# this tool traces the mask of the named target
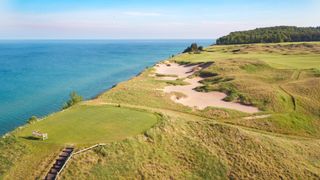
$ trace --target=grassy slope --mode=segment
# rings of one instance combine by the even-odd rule
[[[0,166],[0,171],[7,171],[11,164],[13,166],[4,177],[8,179],[22,179],[25,177],[32,179],[39,177],[43,177],[48,170],[51,164],[63,147],[67,145],[76,145],[76,148],[84,147],[98,143],[106,143],[114,141],[119,141],[131,136],[139,134],[152,127],[158,120],[158,116],[146,111],[138,111],[131,108],[126,108],[103,105],[101,106],[94,106],[78,105],[69,109],[52,115],[34,124],[24,126],[22,129],[16,130],[10,138],[5,138],[6,141],[13,141],[0,146],[0,152],[4,154],[0,158],[4,166]],[[45,141],[40,141],[31,137],[32,131],[35,130],[48,133],[49,139]],[[13,153],[15,156],[9,155]]]
[[[170,59],[178,62],[191,63],[212,61],[216,62],[198,74],[217,74],[217,76],[208,77],[203,81],[204,86],[197,89],[203,91],[220,90],[229,94],[228,100],[239,101],[243,103],[256,105],[266,113],[273,115],[267,119],[245,120],[241,117],[248,115],[239,112],[214,108],[208,108],[202,111],[194,110],[172,102],[169,95],[164,94],[160,89],[168,84],[164,81],[160,81],[150,76],[153,70],[149,68],[139,76],[123,83],[103,94],[96,100],[86,103],[85,109],[96,108],[98,104],[110,103],[119,104],[123,107],[137,108],[160,113],[164,115],[164,119],[154,127],[143,134],[131,137],[124,140],[110,143],[105,147],[75,157],[61,176],[66,179],[107,179],[130,178],[165,179],[174,178],[179,179],[190,178],[197,179],[258,178],[263,179],[290,178],[320,178],[319,125],[320,118],[319,113],[319,94],[320,56],[319,51],[320,43],[284,43],[284,44],[221,46],[210,47],[200,54],[183,54]],[[38,170],[32,169],[32,164],[27,167],[21,163],[12,163],[12,167],[6,175],[7,179],[14,179],[14,174],[35,176],[46,170],[48,162],[55,156],[61,146],[54,147],[52,151],[46,151],[47,145],[55,146],[54,142],[44,143],[43,148],[39,148],[39,143],[21,138],[12,138],[18,141],[0,148],[0,152],[9,153],[7,149],[11,146],[17,148],[22,158],[35,160],[34,164],[44,159]],[[107,138],[104,133],[96,135],[96,142]],[[16,158],[5,155],[4,159],[15,162]],[[60,119],[58,114],[46,119],[50,125],[50,118]],[[22,167],[28,169],[29,174],[20,172]],[[39,155],[36,157],[31,153],[37,149]],[[63,142],[70,142],[52,138],[52,141]],[[22,146],[27,146],[26,152],[20,150]],[[81,139],[76,136],[76,143],[81,143]],[[81,120],[71,118],[75,123]],[[83,114],[82,110],[74,114]],[[17,132],[23,134],[26,130]]]

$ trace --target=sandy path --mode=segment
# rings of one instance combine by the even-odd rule
[[[177,92],[182,93],[187,96],[179,99],[175,96],[172,96],[171,99],[176,102],[191,107],[196,107],[199,109],[204,109],[209,106],[214,107],[231,109],[236,110],[243,112],[250,113],[255,113],[259,112],[258,108],[250,106],[243,105],[239,103],[231,102],[227,102],[223,100],[227,95],[223,93],[219,92],[198,92],[192,89],[202,85],[199,81],[203,79],[199,77],[195,77],[197,78],[187,79],[184,81],[189,83],[189,85],[179,86],[168,86],[164,88],[164,92],[168,93]],[[167,75],[178,75],[178,77],[187,77],[193,74],[192,70],[197,66],[181,66],[177,64],[172,64],[172,66],[162,65],[156,67],[157,73]]]

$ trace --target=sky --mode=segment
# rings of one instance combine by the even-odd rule
[[[233,31],[246,30],[261,27],[284,25],[305,26],[320,26],[320,0],[203,0],[102,0],[0,0],[0,39],[214,39]]]

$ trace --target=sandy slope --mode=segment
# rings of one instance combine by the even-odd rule
[[[248,106],[233,102],[227,102],[223,100],[227,95],[223,93],[219,92],[210,92],[208,93],[195,91],[194,88],[202,85],[198,82],[203,78],[197,77],[190,79],[186,78],[185,82],[189,83],[189,85],[179,86],[168,86],[164,88],[164,92],[168,93],[177,92],[182,93],[187,96],[182,98],[178,98],[174,95],[170,98],[174,101],[181,104],[192,107],[196,107],[199,109],[204,109],[209,106],[214,107],[231,109],[240,111],[248,113],[255,113],[259,112],[258,108],[250,106]],[[160,64],[156,65],[156,73],[164,75],[176,75],[180,78],[185,78],[193,74],[194,70],[197,66],[184,66],[173,63],[168,66],[167,64]]]

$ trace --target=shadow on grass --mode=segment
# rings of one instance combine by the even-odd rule
[[[22,138],[28,140],[36,141],[40,141],[41,139],[42,138],[38,138],[33,136],[24,136],[20,138]]]

